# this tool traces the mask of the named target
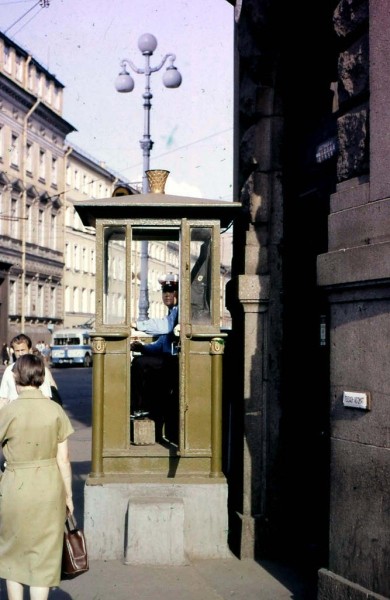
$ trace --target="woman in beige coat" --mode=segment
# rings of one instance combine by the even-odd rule
[[[72,490],[71,483],[72,475],[68,452],[67,438],[74,431],[69,419],[62,407],[43,395],[39,388],[45,378],[45,367],[42,357],[26,354],[18,358],[13,370],[19,396],[0,411],[0,439],[6,461],[6,468],[0,483],[0,577],[6,579],[9,600],[23,600],[23,585],[29,586],[31,600],[47,600],[50,587],[57,587],[60,581],[64,525],[67,509],[73,514]]]

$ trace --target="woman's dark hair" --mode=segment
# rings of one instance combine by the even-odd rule
[[[25,354],[18,358],[13,369],[16,385],[23,386],[21,387],[32,386],[38,388],[41,386],[44,381],[45,375],[45,367],[42,357],[31,354]]]

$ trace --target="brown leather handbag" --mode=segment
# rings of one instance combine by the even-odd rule
[[[83,531],[77,527],[76,521],[72,515],[68,513],[65,524],[62,561],[61,578],[64,579],[71,579],[89,570],[89,563],[85,539]]]

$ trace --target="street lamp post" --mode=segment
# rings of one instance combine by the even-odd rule
[[[146,174],[150,167],[150,154],[153,144],[150,133],[150,114],[152,94],[150,88],[150,80],[151,74],[160,70],[169,59],[169,64],[163,76],[163,83],[166,88],[176,88],[180,86],[182,79],[181,74],[174,65],[176,57],[172,52],[165,55],[159,65],[151,67],[150,62],[150,58],[153,54],[157,46],[157,39],[151,34],[146,33],[141,36],[138,41],[138,47],[145,59],[144,68],[137,68],[130,59],[124,59],[120,62],[122,69],[116,80],[115,85],[117,91],[122,93],[131,92],[134,88],[134,80],[126,69],[127,64],[134,72],[145,75],[145,90],[143,94],[144,104],[144,130],[143,137],[140,143],[143,155],[143,165],[142,188],[142,193],[148,193],[149,189],[148,180]],[[147,279],[148,265],[148,241],[141,241],[141,274],[139,304],[139,318],[143,320],[148,318],[148,311],[149,305]]]

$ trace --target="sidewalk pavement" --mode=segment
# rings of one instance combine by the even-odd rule
[[[315,600],[316,594],[302,574],[289,567],[270,561],[239,560],[232,554],[230,559],[196,560],[185,566],[151,566],[127,565],[118,560],[108,561],[91,561],[89,571],[72,580],[62,581],[59,589],[51,592],[49,600],[289,600]],[[81,524],[82,514],[84,481],[89,470],[91,430],[73,420],[75,432],[69,439],[73,468],[75,511],[79,524]]]
[[[89,571],[72,580],[62,582],[60,588],[51,592],[50,600],[211,600],[315,600],[315,594],[310,595],[303,583],[292,570],[269,562],[261,565],[252,560],[241,560],[234,557],[229,559],[196,561],[187,566],[178,566],[159,567],[124,565],[119,561],[92,561]]]
[[[240,560],[233,555],[228,559],[195,560],[186,566],[141,566],[127,565],[118,560],[106,561],[91,560],[89,571],[72,580],[62,581],[59,588],[51,589],[48,600],[290,600],[316,600],[316,594],[304,576],[290,567],[269,561]],[[90,470],[91,446],[91,427],[72,418],[75,433],[69,438],[70,453],[72,462],[75,514],[79,527],[83,524],[84,488],[85,480]],[[0,600],[7,600],[5,581],[0,581]],[[0,365],[0,378],[5,368]],[[25,600],[29,599],[25,590]]]

